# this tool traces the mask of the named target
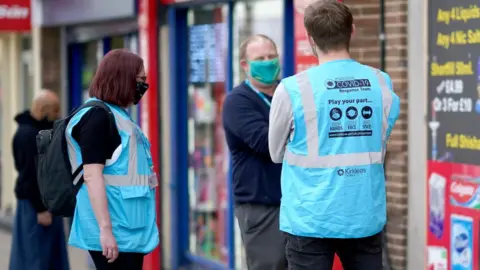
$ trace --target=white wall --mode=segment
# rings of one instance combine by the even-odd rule
[[[427,61],[427,1],[408,0],[408,83],[409,87],[408,96],[408,155],[409,159],[408,164],[409,171],[408,218],[408,233],[407,270],[414,270],[425,269],[426,265],[426,168],[427,153],[426,130],[426,103],[427,85],[426,81]]]
[[[170,130],[172,127],[170,120],[170,102],[169,61],[169,42],[160,42],[168,39],[168,26],[160,26],[159,39],[160,49],[159,56],[161,75],[159,79],[160,83],[160,95],[161,99],[160,103],[161,111],[161,117],[160,121],[161,125],[161,138],[160,142],[162,151],[161,154],[161,168],[162,173],[161,178],[162,193],[161,197],[162,229],[162,247],[163,259],[162,264],[165,269],[171,269],[171,258],[172,252],[170,248],[172,239],[171,226],[171,215],[172,215],[170,207],[171,185],[171,166],[170,159],[171,147]]]
[[[12,139],[17,127],[13,117],[20,111],[23,104],[20,81],[21,75],[20,65],[21,51],[20,34],[16,33],[7,33],[0,36],[0,84],[1,104],[0,102],[2,132],[0,145],[1,157],[1,175],[2,183],[1,196],[2,212],[9,208],[13,210],[16,205],[16,201],[14,193],[14,186],[17,174],[14,167],[12,152]]]

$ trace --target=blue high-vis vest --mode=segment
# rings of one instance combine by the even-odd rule
[[[106,103],[114,115],[121,140],[121,145],[115,150],[111,159],[107,160],[103,171],[109,212],[112,224],[112,230],[117,242],[120,252],[150,253],[159,243],[159,234],[156,219],[155,188],[158,184],[153,176],[153,164],[150,153],[150,144],[138,125],[133,121],[125,110],[117,106]],[[101,251],[100,238],[100,231],[90,202],[86,185],[84,183],[77,194],[77,201],[70,235],[69,244],[78,248],[86,250]],[[67,126],[66,135],[68,147],[68,152],[73,172],[82,162],[81,152],[78,144],[72,136],[72,130],[91,107],[80,110],[71,120]]]
[[[400,112],[400,99],[393,91],[390,78],[387,74],[352,60],[341,60],[331,62],[312,68],[282,81],[289,96],[292,104],[294,132],[287,144],[283,164],[281,180],[282,195],[280,215],[280,230],[298,236],[322,238],[359,238],[371,236],[381,231],[386,223],[386,199],[384,161],[387,141]]]

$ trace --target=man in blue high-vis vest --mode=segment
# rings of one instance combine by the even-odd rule
[[[338,254],[345,270],[382,270],[382,230],[386,223],[386,205],[385,174],[383,166],[387,142],[400,110],[400,99],[393,91],[390,75],[371,67],[363,65],[350,58],[348,50],[351,37],[355,29],[351,12],[344,4],[335,1],[319,2],[309,5],[305,12],[304,22],[313,51],[319,61],[319,65],[281,81],[275,92],[271,106],[269,132],[269,151],[274,162],[283,163],[281,179],[282,197],[280,211],[280,229],[287,234],[286,254],[290,270],[331,270],[334,259],[334,253]]]

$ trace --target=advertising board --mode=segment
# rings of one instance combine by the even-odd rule
[[[480,6],[476,0],[455,1],[437,0],[428,2],[428,76],[427,103],[428,150],[427,191],[427,257],[428,269],[437,270],[441,269],[456,270],[479,270],[479,250],[478,245],[480,214],[480,158],[480,129],[476,123],[480,118],[480,54],[478,48],[480,44]]]

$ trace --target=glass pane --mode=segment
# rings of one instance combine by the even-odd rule
[[[242,42],[250,36],[256,34],[262,34],[271,38],[276,44],[278,52],[281,59],[283,51],[283,35],[284,31],[283,26],[284,7],[283,5],[284,1],[280,0],[265,0],[261,1],[255,1],[237,2],[234,11],[234,18],[233,35],[234,45],[233,52],[234,64],[233,68],[234,72],[233,77],[234,85],[238,84],[245,79],[245,75],[240,66],[239,49]],[[236,264],[235,269],[247,269],[244,247],[241,238],[239,227],[235,225],[235,246]],[[271,30],[274,25],[275,31]]]
[[[133,34],[128,36],[128,49],[137,54],[139,53],[138,44],[138,38],[137,34]]]
[[[116,36],[111,38],[111,47],[112,51],[114,49],[126,48],[127,47],[124,41],[124,37],[122,36]]]
[[[234,15],[233,38],[234,42],[233,55],[234,71],[233,78],[234,84],[238,84],[245,79],[245,75],[240,66],[239,51],[240,44],[248,37],[255,34],[262,34],[271,38],[276,44],[280,58],[282,58],[283,48],[283,36],[284,32],[283,25],[283,19],[284,1],[280,0],[264,0],[262,1],[249,1],[236,3],[234,11]],[[273,26],[276,31],[271,31]],[[281,71],[280,77],[282,77],[282,73]]]
[[[123,38],[123,43],[124,47],[128,49],[132,52],[138,54],[138,48],[137,43],[138,41],[136,33],[131,35],[128,35],[124,37]],[[139,105],[129,107],[128,111],[131,116],[131,118],[135,121],[140,125],[139,108],[140,104],[137,104]]]
[[[92,41],[84,44],[84,62],[82,70],[82,77],[83,101],[86,101],[89,97],[88,93],[89,87],[97,68],[99,63],[103,57],[103,43],[100,39],[100,41]]]
[[[228,264],[228,254],[226,238],[226,230],[227,196],[226,185],[229,162],[229,158],[223,132],[221,113],[222,104],[225,94],[225,79],[228,32],[226,23],[227,5],[212,5],[190,10],[188,15],[189,33],[189,120],[188,125],[190,162],[189,163],[190,240],[190,251],[195,254]]]

